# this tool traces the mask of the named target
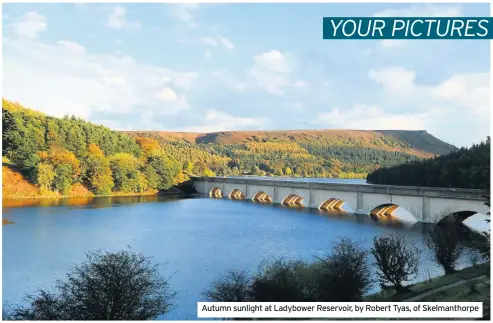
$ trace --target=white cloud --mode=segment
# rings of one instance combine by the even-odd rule
[[[112,55],[92,54],[84,50],[82,46],[70,41],[61,41],[54,45],[44,44],[40,42],[4,39],[3,44],[4,53],[3,78],[8,81],[3,83],[3,94],[5,98],[16,101],[55,116],[62,116],[68,113],[87,118],[102,112],[122,114],[143,110],[151,110],[157,115],[174,115],[187,108],[186,99],[187,91],[193,87],[197,76],[197,72],[179,72],[164,68],[140,64],[130,57],[122,55]],[[174,95],[167,88],[173,89]]]
[[[273,50],[254,56],[254,63],[248,74],[255,79],[258,86],[268,92],[273,94],[282,95],[284,94],[283,89],[287,86],[293,86],[294,83],[291,79],[291,75],[298,66],[298,62],[294,54],[288,53],[283,53],[277,50]]]
[[[427,89],[437,98],[445,101],[452,102],[457,105],[467,108],[469,112],[483,116],[489,113],[489,92],[489,73],[471,73],[469,74],[456,74],[435,87],[431,87]]]
[[[458,145],[470,145],[471,137],[477,143],[489,134],[489,116],[490,112],[489,83],[489,73],[457,73],[434,85],[423,85],[416,83],[414,72],[403,68],[386,68],[386,69],[370,71],[369,76],[382,85],[383,91],[377,95],[382,98],[381,103],[388,107],[398,107],[413,112],[404,118],[386,117],[382,119],[392,123],[396,129],[406,120],[417,126],[422,118],[415,117],[426,115],[429,122],[426,128],[442,138],[454,138],[453,142]],[[463,136],[462,131],[456,132],[449,130],[462,126],[467,128],[468,136]]]
[[[57,44],[64,48],[65,48],[76,53],[78,53],[82,54],[86,52],[86,48],[81,45],[75,42],[64,40],[60,40],[62,41],[58,41]]]
[[[196,20],[196,12],[199,8],[199,5],[196,3],[186,3],[180,4],[177,3],[173,4],[168,4],[169,12],[171,17],[179,21],[187,27],[193,29],[198,28],[199,24]]]
[[[234,50],[235,46],[233,42],[228,39],[224,37],[220,37],[220,41],[224,48],[231,51]]]
[[[139,22],[135,21],[136,22],[131,22],[127,20],[126,15],[126,9],[123,7],[119,6],[114,8],[113,9],[110,13],[107,20],[107,26],[114,29],[120,29],[124,28],[135,29],[139,29],[141,26]]]
[[[178,95],[171,87],[167,86],[160,91],[156,94],[157,98],[164,101],[164,102],[176,104],[176,105],[185,109],[189,108],[189,107],[186,101],[185,97],[181,96]]]
[[[370,70],[368,74],[371,79],[383,85],[387,90],[400,94],[404,94],[409,93],[415,89],[415,73],[400,67],[392,67],[379,70]]]
[[[205,115],[204,119],[204,123],[200,125],[187,127],[182,131],[199,132],[213,132],[233,130],[254,129],[258,129],[266,124],[267,120],[263,118],[247,117],[238,117],[216,110],[208,110]]]
[[[208,36],[206,37],[201,37],[198,41],[207,46],[214,46],[212,47],[223,46],[226,50],[230,51],[234,50],[235,46],[233,42],[226,38],[221,36],[216,37]]]
[[[422,85],[416,84],[416,73],[401,67],[391,67],[378,70],[370,70],[368,74],[370,78],[382,85],[389,95],[396,97],[401,97],[404,101],[411,97],[414,102],[437,102],[443,104],[452,105],[468,109],[466,113],[481,114],[489,112],[489,73],[463,73],[455,74],[437,85]]]
[[[371,130],[375,129],[382,130],[392,130],[396,129],[407,130],[421,130],[426,128],[428,115],[427,113],[421,113],[417,114],[405,113],[400,114],[387,112],[378,106],[369,105],[358,103],[351,109],[343,109],[335,108],[327,113],[320,113],[312,123],[317,124],[323,124],[335,128],[362,130]]]
[[[379,17],[447,17],[462,16],[462,8],[460,5],[438,4],[415,4],[408,7],[397,9],[389,9],[379,12],[375,13],[374,16]]]
[[[20,17],[12,23],[7,26],[12,28],[17,35],[26,38],[33,39],[37,38],[38,34],[43,31],[47,29],[47,23],[45,17],[41,15],[36,12],[32,11],[25,14]]]

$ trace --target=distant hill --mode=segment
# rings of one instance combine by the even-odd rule
[[[385,135],[390,135],[400,139],[410,144],[411,147],[419,150],[428,151],[433,153],[437,155],[445,155],[457,150],[457,147],[447,143],[435,137],[424,130],[420,131],[391,130],[381,130],[376,131]]]
[[[363,178],[370,172],[381,167],[389,167],[412,161],[450,153],[458,149],[454,146],[438,139],[425,131],[388,130],[384,131],[352,130],[282,130],[278,131],[228,131],[208,133],[193,133],[158,131],[128,131],[124,133],[137,137],[148,137],[178,149],[198,149],[213,155],[228,158],[228,167],[233,174],[279,175],[313,177],[340,177]]]
[[[182,140],[190,143],[201,144],[233,145],[254,142],[276,142],[306,144],[313,143],[323,143],[329,145],[351,147],[372,148],[389,151],[398,151],[422,157],[430,157],[447,154],[456,150],[456,147],[435,137],[424,130],[416,131],[398,130],[286,130],[278,131],[229,131],[206,133],[171,132],[163,131],[128,131],[124,133],[136,136],[154,136],[170,142]]]

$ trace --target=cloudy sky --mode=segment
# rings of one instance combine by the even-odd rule
[[[458,146],[467,146],[485,139],[489,132],[489,41],[468,40],[416,41],[322,40],[322,16],[490,16],[488,4],[220,4],[55,4],[3,4],[3,97],[55,116],[71,114],[120,130],[167,130],[205,132],[227,130],[270,129],[424,129],[442,139]]]

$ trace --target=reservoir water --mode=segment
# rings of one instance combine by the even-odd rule
[[[262,261],[278,257],[301,259],[310,261],[327,254],[337,239],[346,236],[360,242],[369,248],[373,237],[392,232],[401,232],[419,248],[425,250],[422,238],[430,226],[418,223],[411,226],[397,223],[377,222],[368,216],[358,216],[351,214],[333,214],[310,210],[299,210],[278,206],[256,204],[252,202],[223,199],[199,198],[181,199],[152,196],[148,197],[125,197],[52,200],[3,200],[3,217],[14,223],[3,226],[3,303],[7,308],[22,301],[26,293],[34,293],[40,289],[52,290],[57,279],[62,279],[72,266],[83,261],[87,252],[92,250],[117,251],[129,247],[133,250],[152,257],[154,263],[159,264],[162,274],[169,278],[171,287],[177,293],[173,310],[160,319],[196,319],[196,302],[202,300],[201,294],[213,280],[229,269],[242,269],[254,273]],[[424,252],[419,276],[416,280],[421,280],[442,274],[441,269],[432,265]]]

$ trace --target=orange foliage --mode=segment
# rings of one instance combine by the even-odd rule
[[[136,141],[147,156],[152,155],[160,151],[161,147],[157,141],[151,138],[143,137],[139,137],[135,138]]]
[[[38,188],[30,183],[19,173],[14,171],[10,168],[6,166],[2,166],[2,198],[21,198],[38,197],[40,196],[40,192]]]
[[[58,147],[52,147],[48,153],[44,152],[38,152],[38,154],[42,159],[46,159],[49,163],[53,165],[68,164],[72,166],[74,179],[80,174],[80,161],[76,158],[75,154],[71,152],[64,148]]]
[[[72,185],[70,191],[68,195],[68,197],[89,197],[94,196],[94,195],[90,190],[80,183],[75,183],[77,184]]]

